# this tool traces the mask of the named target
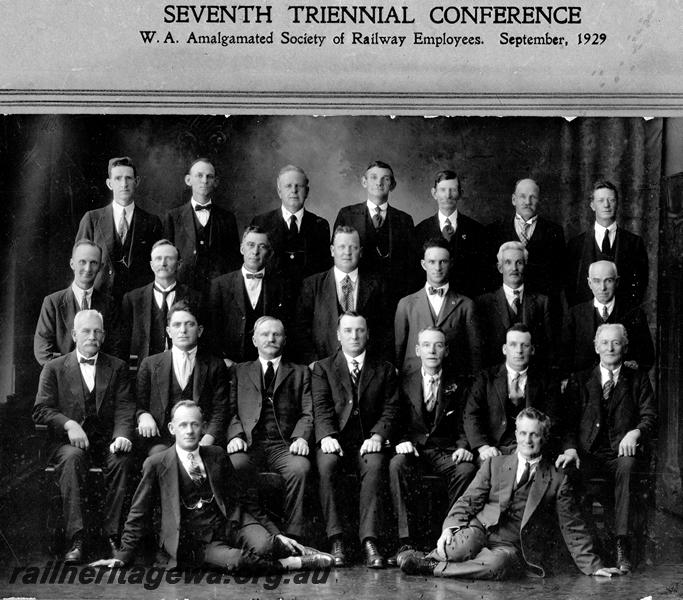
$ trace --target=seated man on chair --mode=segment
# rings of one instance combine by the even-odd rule
[[[605,568],[593,548],[593,542],[576,504],[570,479],[563,469],[557,469],[542,453],[550,432],[550,418],[532,406],[522,410],[516,418],[517,453],[495,456],[485,461],[465,493],[451,508],[443,524],[443,530],[434,550],[425,556],[413,550],[398,554],[398,562],[404,573],[476,579],[504,579],[529,575],[544,576],[545,572],[542,562],[546,541],[558,522],[566,545],[577,567],[586,575],[612,576],[620,573],[617,568]]]

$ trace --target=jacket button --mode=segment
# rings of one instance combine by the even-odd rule
[[[353,411],[353,415],[356,416],[360,413],[359,412],[358,409],[354,409]]]

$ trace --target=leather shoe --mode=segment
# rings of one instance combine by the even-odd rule
[[[73,538],[71,547],[64,556],[63,562],[66,564],[79,564],[83,562],[83,538],[81,534],[76,534]]]
[[[376,544],[376,541],[372,539],[366,539],[363,545],[366,559],[366,567],[368,568],[379,569],[384,568],[384,560],[379,551]]]
[[[335,563],[335,567],[341,568],[346,566],[346,561],[345,550],[343,540],[339,537],[332,540],[331,549],[331,553],[334,558]]]
[[[428,575],[430,576],[434,574],[434,570],[438,564],[438,561],[422,556],[416,551],[403,554],[400,568],[404,573],[414,575]]]
[[[310,570],[329,569],[333,567],[335,563],[335,558],[330,554],[318,551],[314,553],[301,556],[301,570]]]
[[[400,546],[396,553],[391,556],[387,559],[387,567],[399,567],[402,565],[399,561],[399,555],[406,552],[415,550],[413,546],[409,544],[405,544]]]
[[[621,536],[616,539],[617,561],[617,566],[623,573],[627,573],[631,571],[633,567],[630,557],[629,541],[627,537]]]

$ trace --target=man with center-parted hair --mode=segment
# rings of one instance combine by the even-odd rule
[[[122,546],[113,559],[95,561],[91,566],[116,567],[131,563],[141,543],[147,524],[151,520],[156,502],[161,502],[161,525],[156,563],[167,568],[208,568],[255,573],[274,571],[330,568],[334,562],[331,556],[303,546],[294,540],[283,535],[258,506],[244,498],[230,462],[222,449],[215,446],[203,446],[199,443],[204,434],[204,422],[201,409],[193,401],[181,400],[172,409],[168,429],[174,440],[173,446],[148,458],[143,465],[142,478],[135,493],[122,537]]]
[[[186,300],[174,304],[169,310],[166,332],[171,341],[171,348],[164,352],[149,356],[140,364],[137,375],[136,395],[137,407],[136,416],[138,432],[149,455],[166,449],[173,441],[168,429],[171,409],[181,399],[193,399],[202,409],[208,422],[205,433],[200,441],[201,445],[223,444],[224,440],[229,384],[227,369],[223,361],[198,347],[198,341],[203,332],[198,309]]]
[[[586,575],[606,576],[619,575],[619,569],[604,567],[600,557],[595,553],[592,538],[578,508],[572,485],[572,477],[552,464],[542,453],[550,434],[550,417],[532,407],[526,407],[515,418],[516,453],[510,455],[496,456],[485,461],[465,493],[451,508],[443,524],[443,530],[434,550],[427,555],[411,550],[399,554],[398,561],[404,573],[445,577],[461,577],[475,579],[504,579],[521,577],[525,574],[544,577],[547,566],[547,548],[559,526],[565,544],[578,568]]]

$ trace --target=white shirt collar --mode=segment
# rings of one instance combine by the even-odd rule
[[[457,223],[458,211],[457,208],[454,212],[449,215],[443,215],[440,210],[437,212],[440,226],[440,229],[443,229],[446,219],[448,219],[452,227],[456,230]]]
[[[302,222],[304,211],[303,206],[298,212],[292,213],[281,204],[281,210],[283,218],[289,228],[290,218],[294,213],[297,221],[297,225],[300,229]]]
[[[260,274],[265,274],[265,267],[258,271],[253,273],[250,271],[243,265],[241,269],[243,277],[247,278],[246,277],[247,274],[257,274],[262,273]]]
[[[379,205],[376,205],[376,204],[368,199],[366,203],[371,216],[375,214],[376,212],[376,207],[379,206],[380,210],[381,210],[382,214],[385,214],[388,208],[388,202],[385,202]]]
[[[267,369],[267,363],[270,362],[272,363],[274,371],[277,372],[279,366],[282,359],[282,355],[281,355],[271,359],[266,359],[260,356],[259,355],[258,359],[261,365],[262,371],[264,374]]]
[[[531,471],[541,460],[543,456],[540,455],[532,459],[528,459],[523,457],[519,452],[517,452],[518,466],[518,474],[521,475],[520,471],[523,471],[525,467],[525,463],[528,462],[530,463]],[[516,478],[519,479],[519,476]]]
[[[192,349],[187,351],[182,350],[173,345],[171,347],[171,351],[176,359],[181,359],[186,351],[189,358],[191,362],[195,360],[197,352],[198,347],[196,346]]]
[[[427,281],[425,284],[424,288],[428,295],[429,295],[428,291],[430,287],[435,287],[435,289],[444,289],[444,297],[443,295],[444,299],[449,290],[449,282],[447,282],[439,286],[433,286]]]
[[[601,374],[601,384],[604,385],[609,379],[609,370],[601,364],[599,366]],[[622,366],[621,364],[617,367],[612,370],[613,377],[615,385],[618,380],[620,372]]]
[[[99,353],[98,353],[91,357],[86,357],[83,355],[76,349],[76,355],[78,363],[80,364],[81,357],[82,358],[88,360],[94,359],[96,366],[97,362]]]
[[[167,287],[162,286],[159,282],[155,281],[154,284],[153,283],[156,292],[169,292],[176,288],[177,282],[177,281],[172,283]]]
[[[519,374],[521,378],[527,377],[526,376],[528,372],[528,367],[521,371],[517,371],[509,366],[506,361],[505,366],[508,374],[508,378],[511,380]]]
[[[514,291],[519,291],[520,301],[524,294],[524,284],[521,285],[515,290],[506,284],[504,282],[502,286],[504,291],[504,292],[507,299],[514,299],[515,295]]]
[[[441,378],[443,373],[443,369],[439,370],[436,374],[432,375],[427,373],[426,372],[423,366],[421,369],[421,373],[423,380],[427,380],[433,377],[439,382]]]
[[[84,292],[86,292],[88,300],[90,301],[92,297],[92,294],[94,290],[94,285],[86,290],[81,288],[74,282],[72,282],[71,288],[79,303],[81,300]]]
[[[614,308],[615,302],[615,297],[613,297],[611,301],[606,304],[601,304],[595,297],[593,303],[595,308],[602,314],[602,310],[603,306],[607,307],[608,314],[612,315],[611,314]]]
[[[118,226],[124,207],[118,203],[112,200],[113,213],[115,224]],[[135,201],[125,207],[126,217],[127,222],[130,223],[135,207]]]
[[[334,272],[335,280],[338,284],[348,275],[351,280],[355,284],[358,279],[358,267],[352,271],[348,273],[343,272],[335,266],[333,268]]]
[[[596,220],[594,223],[594,229],[596,233],[602,237],[604,237],[605,230],[607,230],[611,233],[616,231],[617,227],[616,221],[607,227],[601,226]]]
[[[356,361],[358,363],[359,369],[362,369],[365,359],[366,351],[364,351],[356,357],[353,357],[343,352],[348,365],[351,366],[352,361]]]
[[[522,223],[525,223],[530,225],[534,223],[535,223],[538,218],[538,214],[527,220],[525,220],[520,214],[516,212],[515,215],[515,219]]]
[[[194,210],[197,205],[199,205],[203,207],[208,207],[212,206],[212,199],[208,199],[210,200],[204,204],[201,204],[194,199],[194,197],[192,197],[190,202],[192,206],[193,210]]]

